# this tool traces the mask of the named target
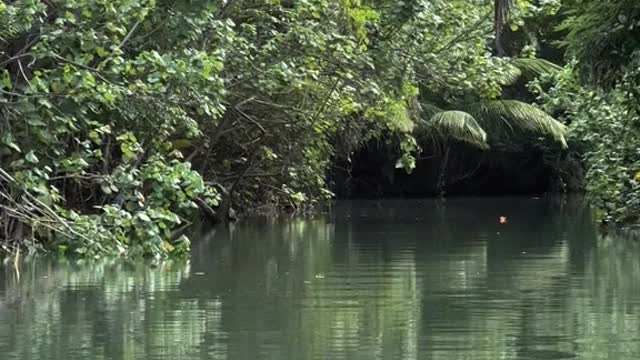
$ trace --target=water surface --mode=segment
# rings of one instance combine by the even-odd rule
[[[165,263],[155,267],[114,261],[86,264],[40,259],[21,264],[17,273],[10,265],[0,266],[0,359],[444,359],[640,359],[640,246],[632,240],[597,233],[586,205],[577,199],[455,199],[444,202],[422,201],[342,202],[329,214],[309,219],[249,220],[231,227],[205,231],[194,243],[191,261]],[[499,224],[498,216],[507,216],[507,224]]]

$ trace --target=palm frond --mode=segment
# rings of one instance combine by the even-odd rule
[[[513,85],[523,76],[529,79],[544,75],[551,75],[559,73],[563,68],[547,60],[536,58],[512,58],[506,65],[500,81],[503,85]]]
[[[526,76],[533,77],[544,75],[552,75],[557,73],[561,71],[562,67],[551,62],[547,60],[538,58],[513,58],[510,62],[511,65],[520,70],[522,74]]]
[[[435,128],[442,136],[452,138],[485,149],[489,148],[487,141],[487,134],[473,116],[468,113],[461,111],[442,111],[432,116],[429,124]]]
[[[476,118],[481,119],[481,123],[489,123],[484,128],[489,128],[498,129],[506,125],[512,130],[522,130],[534,132],[546,135],[561,143],[563,148],[567,148],[567,142],[565,137],[567,132],[567,127],[536,106],[515,100],[493,100],[491,101],[486,101],[475,104],[469,111]]]

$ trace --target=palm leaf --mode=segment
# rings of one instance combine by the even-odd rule
[[[437,113],[431,117],[429,124],[435,128],[442,136],[451,138],[468,143],[484,149],[490,148],[487,142],[487,134],[473,116],[468,113],[461,111],[443,111]]]
[[[561,71],[562,67],[544,59],[534,58],[515,58],[510,60],[510,64],[521,71],[522,74],[530,77],[534,77],[544,75],[552,75],[557,73]]]
[[[498,130],[505,125],[514,131],[519,130],[530,131],[546,135],[561,143],[563,148],[567,148],[567,142],[565,137],[567,132],[567,127],[537,107],[526,103],[514,100],[494,100],[492,101],[485,101],[474,105],[469,112],[484,123],[488,123],[492,129]]]
[[[513,58],[508,63],[504,69],[501,81],[502,85],[514,85],[523,75],[527,78],[533,78],[545,75],[553,75],[559,73],[563,68],[547,60],[536,58]]]

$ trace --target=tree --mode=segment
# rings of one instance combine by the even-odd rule
[[[398,164],[411,171],[419,148],[414,133],[430,126],[427,103],[448,110],[465,110],[465,104],[482,103],[479,115],[467,110],[490,137],[495,133],[488,125],[505,120],[515,126],[564,140],[564,128],[539,110],[523,103],[501,100],[502,89],[517,71],[509,59],[492,56],[492,7],[483,0],[425,1],[314,0],[303,2],[260,0],[213,1],[119,0],[71,0],[57,1],[19,0],[0,6],[1,74],[0,103],[0,143],[2,226],[11,244],[24,244],[25,235],[37,245],[62,252],[95,256],[114,253],[156,256],[185,253],[189,242],[181,233],[182,227],[202,212],[223,221],[234,207],[301,210],[331,197],[325,176],[333,159],[349,157],[352,152],[372,140],[388,142],[398,150]],[[496,5],[496,24],[503,25],[510,7],[507,1]],[[431,124],[452,124],[456,117],[450,115]],[[465,114],[462,129],[472,121]]]

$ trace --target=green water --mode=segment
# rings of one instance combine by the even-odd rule
[[[444,203],[427,201],[350,202],[337,204],[332,213],[312,219],[246,220],[232,228],[207,231],[193,245],[193,256],[189,262],[163,264],[156,267],[118,263],[68,264],[43,259],[22,263],[18,274],[10,265],[0,266],[0,359],[429,359],[640,359],[640,246],[633,240],[597,234],[588,209],[580,200],[538,199],[454,199]],[[507,216],[508,223],[499,225],[498,216]]]

